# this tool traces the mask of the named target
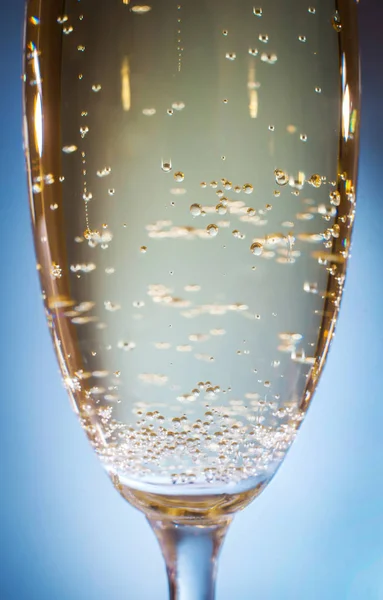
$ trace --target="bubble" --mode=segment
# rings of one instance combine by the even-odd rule
[[[315,92],[319,94],[323,92],[322,91],[321,87],[315,87]]]
[[[101,84],[94,84],[92,87],[92,91],[96,93],[98,93],[102,88]]]
[[[318,284],[316,283],[305,282],[303,286],[304,291],[308,293],[317,294],[318,292]]]
[[[332,20],[332,24],[335,31],[339,33],[342,29],[342,25],[340,16],[339,11],[336,11]]]
[[[218,236],[217,235],[219,230],[217,226],[214,224],[209,224],[206,229],[208,234],[212,237]]]
[[[175,181],[180,182],[184,181],[184,179],[185,177],[183,172],[178,171],[178,172],[175,173],[174,176]]]
[[[283,171],[279,169],[277,169],[274,171],[276,183],[280,186],[285,186],[289,182],[289,178],[288,174]]]
[[[172,166],[171,162],[162,162],[161,169],[166,173],[170,172],[172,170]]]
[[[339,206],[341,202],[341,196],[339,192],[337,191],[332,191],[330,194],[330,203],[334,206]]]
[[[108,176],[111,172],[113,170],[109,167],[105,167],[104,169],[100,170],[97,171],[97,176],[101,178]]]
[[[69,26],[67,27],[63,27],[63,33],[66,35],[68,35],[73,32],[74,29],[73,26]]]
[[[301,134],[300,136],[300,140],[304,142],[306,142],[308,138],[306,134]]]
[[[50,272],[52,279],[61,279],[62,275],[62,269],[57,263],[53,262],[51,266]]]
[[[308,10],[309,13],[312,14],[316,14],[316,9],[313,7],[309,7]]]
[[[57,22],[60,24],[62,24],[66,22],[67,20],[68,22],[68,16],[66,15],[62,15],[64,16],[60,16],[57,18]]]
[[[262,255],[263,251],[263,247],[262,243],[258,242],[255,242],[251,245],[250,249],[253,255],[258,256]]]
[[[242,189],[246,194],[250,194],[253,193],[253,189],[254,189],[252,185],[248,183],[244,184]]]
[[[170,116],[172,116],[174,113],[173,109],[167,109],[167,114]]]
[[[259,41],[263,42],[264,43],[268,43],[269,39],[269,36],[266,34],[260,34],[259,37]]]
[[[269,125],[268,127],[269,131],[274,132],[275,130],[275,129],[274,125]]]
[[[253,14],[258,17],[262,17],[263,13],[263,9],[261,8],[259,8],[253,7]]]
[[[250,207],[250,208],[247,209],[247,214],[248,216],[252,217],[256,215],[256,211],[255,209]]]
[[[273,65],[277,62],[278,58],[276,54],[274,53],[269,54],[267,53],[262,53],[261,57],[261,61],[265,62],[268,64]]]
[[[112,196],[115,194],[115,190],[114,188],[110,188],[108,191],[108,193],[111,197]]]
[[[302,35],[301,34],[298,38],[299,41],[303,43],[305,43],[307,39],[306,36]]]
[[[140,251],[141,253],[145,254],[147,251],[147,247],[145,246],[141,246]]]
[[[228,180],[224,180],[223,182],[223,186],[225,190],[230,190],[232,187],[232,182]]]
[[[216,205],[216,212],[221,215],[225,215],[227,212],[227,206],[221,203],[220,203]]]
[[[233,237],[238,238],[240,237],[240,232],[237,230],[233,230],[232,233]]]
[[[190,207],[190,212],[194,218],[201,215],[202,209],[201,205],[197,204],[192,204]]]
[[[228,30],[223,30],[222,33],[225,37],[226,36],[228,35]]]
[[[134,301],[133,303],[133,307],[137,308],[141,308],[145,306],[145,303],[142,301]]]
[[[217,188],[218,184],[216,181],[211,181],[210,186],[213,188]]]
[[[248,53],[252,56],[257,56],[259,52],[258,49],[254,48],[249,48]]]
[[[227,52],[226,54],[226,58],[229,60],[234,61],[236,58],[236,53],[231,53]]]
[[[236,193],[240,193],[242,190],[241,186],[236,186],[235,185],[234,190]]]
[[[207,187],[207,183],[205,182],[201,182],[200,185],[201,188],[205,188]]]
[[[318,174],[314,174],[308,179],[308,183],[314,187],[316,188],[320,188],[322,184],[322,179],[320,175]]]

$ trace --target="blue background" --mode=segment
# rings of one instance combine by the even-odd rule
[[[0,501],[0,600],[106,600],[166,600],[167,586],[160,550],[144,518],[119,497],[105,476],[76,421],[61,384],[40,301],[28,209],[21,136],[21,35],[24,0],[0,1],[1,36],[0,41],[1,88],[0,99],[0,228],[1,318]],[[275,480],[260,498],[236,518],[228,535],[221,557],[218,585],[218,600],[382,600],[383,596],[383,398],[381,387],[383,372],[382,234],[383,212],[382,185],[383,129],[381,115],[383,85],[382,0],[361,0],[360,13],[364,94],[361,168],[353,254],[335,342],[318,393],[296,443]]]

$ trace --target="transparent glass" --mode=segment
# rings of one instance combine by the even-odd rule
[[[68,395],[82,427],[118,492],[147,516],[160,543],[166,561],[171,597],[181,600],[213,599],[217,556],[231,518],[263,490],[279,468],[302,423],[322,371],[333,335],[344,285],[355,206],[359,128],[359,74],[356,1],[352,0],[321,0],[320,5],[308,6],[305,0],[264,0],[259,7],[248,0],[153,0],[149,5],[127,0],[29,0],[26,7],[24,93],[26,154],[37,263],[48,324]]]

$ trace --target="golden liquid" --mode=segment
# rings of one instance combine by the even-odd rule
[[[356,7],[348,1],[323,0],[315,9],[302,0],[265,0],[259,9],[247,0],[215,0],[181,3],[157,0],[146,6],[120,0],[114,2],[31,0],[27,9],[25,85],[25,135],[36,251],[47,317],[66,386],[83,428],[118,489],[134,504],[156,512],[155,505],[188,517],[205,512],[221,514],[242,507],[263,489],[283,460],[304,417],[323,366],[333,334],[342,292],[354,213],[359,114]]]

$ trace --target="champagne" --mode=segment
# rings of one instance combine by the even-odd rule
[[[133,494],[191,495],[201,499],[215,494],[254,494],[267,484],[285,457],[308,408],[332,339],[344,282],[354,212],[358,121],[358,62],[346,44],[353,33],[345,1],[325,0],[309,8],[304,0],[265,0],[260,8],[245,0],[152,1],[147,5],[125,0],[111,2],[31,0],[27,9],[25,86],[26,142],[35,243],[47,317],[64,380],[75,411],[99,458],[119,489],[137,490]]]

